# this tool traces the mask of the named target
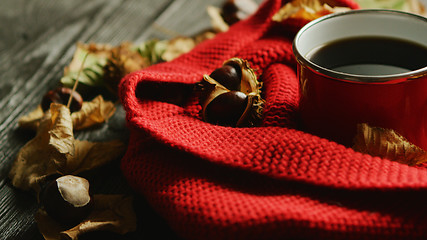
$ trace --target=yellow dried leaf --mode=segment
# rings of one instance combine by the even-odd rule
[[[82,109],[76,112],[73,112],[71,115],[74,130],[80,130],[94,126],[103,123],[113,116],[116,108],[113,102],[104,100],[100,94],[90,102],[83,102]],[[44,113],[40,105],[37,108],[28,114],[20,118],[18,122],[18,126],[22,128],[33,130],[37,130]]]
[[[74,155],[74,142],[73,127],[72,123],[69,109],[65,106],[61,104],[51,104],[51,108],[50,108],[52,124],[51,130],[48,131],[50,137],[49,144],[55,148],[60,154],[69,155]]]
[[[207,30],[199,33],[193,37],[194,40],[196,45],[197,45],[202,42],[209,39],[213,39],[216,35],[216,32]]]
[[[274,15],[273,14],[272,20],[278,22],[282,22],[288,19],[296,19],[300,20],[311,21],[315,19],[328,14],[337,12],[341,12],[350,10],[350,8],[337,6],[331,7],[326,1],[312,0],[295,0],[286,4]]]
[[[121,80],[125,75],[130,73],[144,68],[149,66],[150,62],[148,58],[142,56],[133,45],[129,42],[124,42],[119,45],[111,49],[111,53],[107,60],[107,62],[103,69],[104,71],[102,78],[103,78],[105,85],[113,94],[118,94],[118,86]]]
[[[37,135],[23,146],[20,150],[9,172],[9,178],[11,179],[12,185],[23,190],[33,189],[38,190],[38,181],[44,176],[56,173],[56,166],[55,162],[50,160],[50,156],[55,150],[49,143],[50,138],[48,132],[51,128],[52,124],[51,115],[48,111],[41,120],[38,128]]]
[[[46,112],[40,122],[36,136],[21,148],[10,170],[9,175],[13,185],[18,188],[25,190],[33,189],[37,192],[39,188],[38,182],[45,177],[56,173],[69,174],[76,174],[102,165],[117,158],[124,151],[125,145],[119,141],[101,142],[92,142],[75,140],[73,134],[73,128],[70,113],[66,106],[59,104],[53,103],[50,110]]]
[[[422,149],[411,143],[405,138],[397,133],[393,130],[376,127],[372,127],[365,123],[361,124],[358,124],[358,130],[354,142],[353,149],[356,151],[369,154],[375,156],[377,156],[410,165],[416,165],[427,161],[427,153]]]
[[[22,116],[18,121],[18,126],[21,128],[35,130],[37,129],[44,114],[43,110],[40,104],[34,110],[26,115]]]
[[[57,169],[62,173],[75,175],[81,172],[95,168],[103,165],[113,160],[118,158],[123,153],[125,149],[125,145],[120,141],[116,140],[105,142],[94,142],[74,140],[75,151],[75,155],[69,157],[65,165],[61,169]]]
[[[84,102],[80,111],[71,113],[71,116],[73,124],[73,128],[76,130],[79,130],[94,126],[95,125],[103,123],[109,119],[114,113],[116,109],[113,103],[109,101],[104,101],[103,96],[99,95],[90,102]]]
[[[213,29],[217,32],[225,32],[229,29],[229,25],[226,23],[221,15],[221,9],[217,7],[213,6],[208,6],[207,8],[207,12],[210,18],[211,24]]]
[[[427,17],[426,5],[425,7],[424,3],[426,2],[421,2],[418,0],[408,0],[406,1],[407,5],[405,5],[406,9],[403,10],[406,11],[416,14],[426,17]]]
[[[193,38],[187,37],[177,37],[175,38],[170,40],[167,45],[166,49],[161,56],[162,59],[166,61],[170,61],[176,58],[181,55],[190,51],[196,46],[195,40]]]
[[[136,217],[132,205],[133,198],[121,195],[94,195],[94,208],[87,218],[77,225],[69,229],[57,223],[43,210],[39,209],[35,217],[39,230],[46,240],[52,240],[67,239],[76,240],[80,236],[88,232],[103,231],[116,232],[114,233],[123,234],[137,230],[136,229]]]

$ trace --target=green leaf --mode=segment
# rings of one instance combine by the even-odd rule
[[[65,69],[64,74],[60,81],[64,86],[72,88],[73,87],[83,62],[84,57],[88,54],[86,59],[84,63],[83,70],[79,77],[79,82],[86,85],[95,87],[99,86],[103,86],[104,67],[107,63],[108,56],[105,51],[95,52],[88,50],[85,45],[79,44],[77,48],[73,57],[72,61],[69,66]]]
[[[404,10],[404,7],[406,3],[406,0],[356,0],[356,2],[358,2],[361,8],[365,8],[363,9],[370,8],[391,9],[398,10]]]
[[[164,61],[161,56],[161,55],[165,52],[168,45],[168,41],[166,40],[160,40],[152,39],[154,40],[149,40],[144,42],[137,46],[137,50],[141,55],[143,57],[148,59],[151,65]]]

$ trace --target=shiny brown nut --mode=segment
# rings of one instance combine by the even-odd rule
[[[220,125],[236,127],[248,127],[259,126],[262,121],[262,117],[265,100],[262,99],[261,94],[262,83],[258,81],[257,77],[254,71],[250,66],[249,62],[243,59],[237,58],[231,58],[223,63],[223,66],[215,70],[209,75],[205,74],[202,81],[196,84],[196,89],[201,107],[201,116],[204,121],[215,124]],[[238,82],[240,86],[235,86]]]
[[[222,8],[222,16],[224,20],[227,24],[231,25],[237,22],[246,18],[257,10],[258,6],[258,5],[255,1],[251,0],[226,0],[223,5]]]
[[[72,101],[70,105],[70,112],[75,112],[80,110],[82,106],[83,102],[83,99],[79,93],[75,91],[72,91],[72,89],[63,87],[58,87],[58,88],[48,91],[43,97],[41,102],[41,106],[44,112],[51,108],[50,107],[51,102],[52,103],[57,103],[65,105],[67,105],[71,94],[72,94]]]
[[[205,112],[207,121],[211,123],[226,126],[235,126],[242,115],[246,108],[248,103],[248,99],[247,95],[239,91],[231,91],[222,94],[213,99],[207,106]]]
[[[39,200],[42,206],[46,210],[47,214],[60,223],[67,225],[75,225],[82,221],[86,217],[88,216],[92,209],[93,203],[93,199],[90,190],[89,182],[83,178],[71,175],[66,175],[49,182],[39,193]]]
[[[239,66],[233,62],[228,63],[230,64],[226,64],[221,67],[214,70],[210,75],[210,77],[214,79],[225,87],[230,90],[239,91],[240,91],[241,87],[241,84],[242,72]]]

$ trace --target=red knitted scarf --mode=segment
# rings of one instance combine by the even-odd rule
[[[276,24],[270,18],[281,7],[282,1],[270,0],[263,3],[255,15],[232,26],[228,31],[198,45],[194,50],[170,62],[158,64],[126,76],[120,84],[121,99],[126,111],[128,124],[131,134],[127,152],[122,161],[122,171],[133,188],[145,196],[154,209],[165,218],[173,229],[181,236],[188,239],[411,239],[427,239],[427,209],[426,205],[427,171],[426,167],[412,167],[388,160],[361,154],[343,146],[307,133],[297,127],[298,99],[298,83],[295,72],[296,64],[291,47],[295,30],[301,27],[303,23],[293,23],[289,26]],[[266,101],[262,126],[251,128],[236,128],[213,125],[202,121],[199,114],[200,107],[194,97],[185,98],[185,94],[191,94],[191,86],[232,57],[238,57],[248,60],[263,82],[263,95]],[[334,1],[339,5],[358,8],[351,0]]]

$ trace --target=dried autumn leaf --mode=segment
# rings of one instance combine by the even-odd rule
[[[427,13],[426,6],[421,2],[417,0],[408,0],[407,3],[407,4],[403,10],[403,11],[407,11],[416,14],[426,17],[427,17]]]
[[[38,127],[40,123],[40,121],[43,117],[45,113],[44,113],[42,108],[41,105],[38,105],[34,110],[26,115],[22,116],[18,121],[18,125],[20,128],[36,130]]]
[[[193,37],[194,40],[196,45],[197,45],[202,42],[206,40],[214,38],[216,36],[216,32],[208,30],[206,31],[201,32]]]
[[[353,149],[356,151],[369,154],[375,156],[377,156],[410,165],[416,165],[427,161],[427,153],[422,149],[409,142],[407,139],[397,133],[393,130],[376,127],[372,127],[365,123],[361,124],[358,124],[358,130],[354,142]]]
[[[136,229],[136,217],[132,205],[133,198],[121,195],[94,195],[94,208],[87,218],[77,225],[69,229],[57,223],[43,210],[39,209],[35,217],[39,230],[46,240],[52,240],[67,239],[76,240],[80,236],[88,232],[103,231],[116,232],[114,233],[123,234],[137,230]]]
[[[70,88],[74,86],[75,82],[81,68],[83,69],[82,73],[79,77],[79,83],[84,85],[91,86],[99,87],[104,85],[103,81],[104,69],[103,69],[106,64],[108,59],[111,55],[112,46],[105,44],[88,44],[78,43],[72,59],[70,63],[64,70],[64,75],[60,80],[63,85]]]
[[[221,15],[221,9],[217,7],[213,6],[208,6],[207,8],[207,12],[210,18],[211,24],[213,29],[217,32],[224,32],[228,30],[229,28],[229,26],[225,21]]]
[[[82,109],[78,111],[71,114],[73,125],[73,130],[80,130],[91,127],[95,125],[103,123],[107,121],[114,113],[116,109],[114,104],[110,101],[105,101],[101,95],[99,95],[90,102],[83,102]],[[37,108],[28,114],[22,117],[18,121],[18,126],[26,129],[37,130],[44,113],[39,104]]]
[[[128,73],[144,68],[151,64],[147,58],[138,52],[138,47],[129,42],[124,42],[117,46],[113,46],[106,44],[92,43],[88,44],[78,43],[73,57],[69,65],[64,70],[64,75],[61,79],[61,83],[65,86],[71,88],[74,86],[77,77],[81,68],[83,69],[79,77],[79,83],[91,87],[103,88],[105,87],[113,93],[117,95],[117,89],[119,81]]]
[[[107,60],[107,63],[104,67],[104,73],[103,77],[106,87],[112,92],[116,94],[118,93],[118,86],[120,81],[126,74],[142,69],[151,65],[148,59],[142,56],[132,44],[128,42],[124,42],[118,46],[111,49],[111,53]]]
[[[106,142],[94,142],[75,140],[74,143],[75,148],[75,152],[74,156],[67,159],[65,164],[61,169],[57,168],[59,172],[69,174],[76,175],[81,172],[96,168],[105,164],[113,160],[118,158],[123,152],[125,150],[124,145],[121,141],[117,140],[110,141]]]
[[[33,189],[38,190],[38,181],[45,176],[56,173],[56,163],[49,158],[54,149],[49,143],[50,138],[49,134],[52,124],[50,111],[40,120],[36,136],[21,148],[9,172],[9,178],[11,179],[12,185],[23,190]]]
[[[272,18],[273,21],[280,22],[290,19],[306,21],[306,22],[311,21],[320,17],[331,13],[347,11],[351,8],[336,6],[332,7],[326,3],[325,4],[326,0],[322,2],[318,0],[295,0],[288,3],[283,6]]]
[[[112,117],[116,109],[113,102],[108,101],[104,101],[103,96],[99,95],[90,102],[84,102],[80,111],[72,113],[71,116],[74,130],[79,130],[91,127],[95,125],[103,123]]]
[[[169,40],[166,48],[164,52],[162,53],[161,58],[165,61],[170,61],[181,55],[190,51],[196,46],[195,40],[193,38],[185,37],[179,37]]]
[[[36,136],[21,148],[10,170],[9,175],[13,185],[18,188],[25,190],[33,189],[37,192],[39,189],[39,182],[44,178],[55,173],[70,174],[76,174],[102,165],[117,158],[124,150],[126,146],[122,143],[117,141],[103,142],[91,142],[75,140],[73,134],[73,128],[70,113],[66,106],[59,104],[53,103],[50,110],[44,115],[37,130]]]
[[[65,164],[68,158],[72,158],[74,154],[74,139],[72,122],[70,112],[68,108],[61,104],[52,104],[50,109],[52,126],[48,132],[49,138],[49,146],[52,146],[55,151],[50,152],[47,158],[55,162],[55,165],[59,168]]]
[[[72,121],[69,109],[63,105],[59,104],[51,104],[51,108],[50,110],[51,114],[52,126],[51,130],[48,132],[50,136],[49,144],[55,147],[60,154],[74,155],[74,141],[73,128]]]

